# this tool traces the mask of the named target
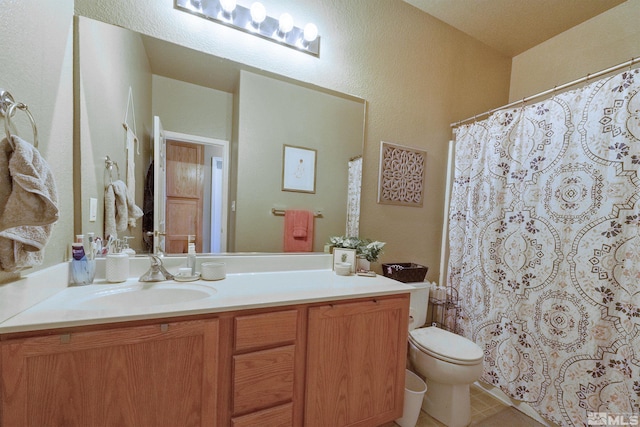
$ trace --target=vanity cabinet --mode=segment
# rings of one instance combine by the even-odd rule
[[[1,346],[1,427],[82,426],[215,426],[218,361],[218,323],[216,319],[209,319],[79,332],[5,340]]]
[[[404,382],[409,311],[408,295],[391,298],[374,298],[366,301],[329,304],[310,308],[308,318],[305,413],[304,427],[323,426],[378,426],[402,416],[404,392]]]
[[[136,426],[311,427],[378,426],[402,416],[409,294],[366,298],[349,302],[319,303],[226,312],[168,321],[141,321],[117,325],[88,326],[23,335],[2,336],[0,343],[0,427],[81,426]]]

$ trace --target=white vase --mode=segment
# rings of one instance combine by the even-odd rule
[[[357,257],[357,264],[356,266],[358,271],[364,270],[365,271],[370,271],[370,261],[363,257]]]

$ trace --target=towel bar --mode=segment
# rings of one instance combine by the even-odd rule
[[[285,209],[280,209],[272,208],[271,211],[273,215],[280,216],[284,216],[286,211]],[[314,217],[318,218],[322,218],[323,216],[322,211],[314,211]]]

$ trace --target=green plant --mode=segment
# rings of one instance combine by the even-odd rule
[[[369,239],[362,239],[358,237],[350,236],[334,236],[329,238],[329,244],[337,248],[342,248],[355,249],[358,256],[362,256],[370,262],[376,262],[381,254],[383,253],[383,248],[386,243],[378,241],[373,241]]]

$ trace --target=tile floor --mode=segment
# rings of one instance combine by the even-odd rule
[[[508,407],[508,406],[488,393],[475,386],[470,386],[471,410],[471,418],[472,416],[471,426]],[[421,411],[420,415],[417,422],[416,427],[446,427],[444,424],[438,421]],[[395,422],[393,426],[397,426]]]

